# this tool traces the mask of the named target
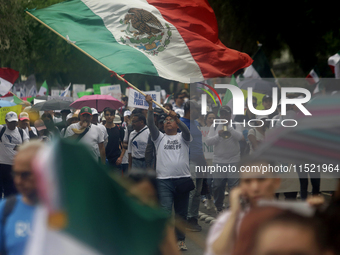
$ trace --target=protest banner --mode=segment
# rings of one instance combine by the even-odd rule
[[[16,112],[19,117],[20,112],[21,114],[22,109],[22,105],[16,105],[14,106],[8,107],[4,107],[0,108],[0,123],[1,125],[6,124],[5,119],[7,113],[11,111]]]
[[[206,144],[206,140],[209,132],[210,127],[202,127],[200,128],[202,135],[202,144],[204,155],[206,159],[213,159],[213,147],[215,146],[209,146]]]
[[[101,96],[102,95],[109,95],[115,98],[120,101],[121,99],[121,94],[122,96],[121,90],[121,86],[119,84],[117,85],[104,86],[100,87]]]
[[[73,92],[72,96],[74,100],[75,100],[79,98],[78,96],[78,92],[82,92],[86,90],[86,85],[84,84],[73,84],[73,90],[72,94]]]
[[[135,90],[131,88],[129,90],[128,105],[129,107],[145,109],[148,109],[148,104],[145,99],[145,96],[144,96]],[[160,104],[160,92],[150,91],[145,91],[142,93],[144,93],[151,96],[153,100]],[[157,104],[153,103],[153,107],[156,107],[156,105]]]

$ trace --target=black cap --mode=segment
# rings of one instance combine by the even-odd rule
[[[167,116],[167,114],[163,113],[159,115],[158,122],[163,122]]]
[[[225,111],[229,113],[231,113],[231,108],[229,106],[225,105],[223,106],[221,106],[220,111],[221,113],[221,111]]]
[[[264,97],[263,95],[262,102],[265,101],[271,100],[272,102],[272,99],[273,101],[272,96],[268,95],[265,95]]]
[[[154,108],[153,112],[154,112],[155,115],[159,115],[165,112],[160,108],[156,108],[158,107]]]

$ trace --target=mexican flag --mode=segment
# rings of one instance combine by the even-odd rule
[[[328,59],[328,64],[330,67],[332,71],[335,75],[336,80],[337,79],[340,79],[340,50],[339,52],[332,56]]]
[[[46,97],[49,93],[48,85],[47,84],[46,79],[42,85],[39,90],[38,95],[42,96],[46,95]]]
[[[18,78],[19,76],[19,72],[10,68],[0,68],[0,95],[5,95],[9,92],[12,87],[14,83]]]
[[[164,236],[166,225],[168,221],[168,216],[163,210],[143,204],[128,193],[126,189],[108,175],[107,169],[90,156],[89,149],[80,144],[65,140],[55,140],[52,144],[46,145],[38,154],[32,165],[37,178],[38,191],[42,201],[42,206],[37,210],[33,225],[33,234],[28,243],[26,255],[50,255],[55,254],[72,255],[117,254],[121,255],[132,254],[146,255],[155,254]]]
[[[250,65],[253,61],[248,55],[226,47],[218,38],[218,25],[213,11],[206,0],[183,1],[179,0],[163,1],[155,0],[70,0],[39,10],[30,10],[28,13],[61,35],[66,40],[91,56],[113,71],[119,74],[136,73],[157,76],[185,83],[190,83],[190,78],[205,79],[230,75],[240,69]]]
[[[272,73],[271,70],[270,65],[261,47],[261,45],[258,50],[254,55],[253,57],[253,61],[252,65],[251,65],[245,69],[243,74],[244,78],[255,78],[253,79],[262,78],[274,78]]]
[[[310,85],[312,85],[318,82],[319,82],[319,77],[315,70],[313,68],[307,76],[306,79]]]

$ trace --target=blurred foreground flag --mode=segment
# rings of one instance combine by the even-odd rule
[[[337,79],[340,79],[340,50],[339,52],[332,56],[328,59],[328,64],[330,67],[332,71],[335,75],[336,80]]]
[[[19,72],[10,68],[0,68],[0,95],[5,95],[8,93],[19,76]]]
[[[126,190],[111,178],[107,173],[105,168],[97,163],[90,155],[88,149],[71,141],[58,140],[45,148],[38,154],[33,167],[37,176],[39,193],[43,203],[42,207],[37,209],[33,226],[33,234],[27,245],[26,255],[51,255],[57,254],[68,255],[117,254],[121,255],[128,254],[150,255],[155,254],[164,236],[165,228],[168,218],[165,212],[160,209],[150,207],[140,203],[137,199],[128,195]]]
[[[56,31],[70,43],[74,44],[112,70],[119,74],[136,73],[157,76],[185,83],[190,83],[190,78],[206,79],[231,75],[240,69],[249,66],[253,60],[246,54],[227,48],[218,38],[218,27],[215,15],[207,0],[193,0],[189,1],[175,0],[166,1],[152,0],[70,0],[39,10],[30,10],[29,13],[48,26]]]

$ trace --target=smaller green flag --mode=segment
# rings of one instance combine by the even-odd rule
[[[46,95],[47,97],[49,94],[48,84],[47,84],[46,80],[45,80],[40,88],[39,93],[38,91],[38,95],[42,96]]]
[[[23,102],[24,101],[20,99],[20,98],[13,94],[13,99],[15,104],[19,104]]]
[[[101,94],[100,87],[105,86],[109,86],[112,84],[108,84],[104,83],[105,84],[93,84],[94,94],[97,95],[97,94],[100,95]]]

